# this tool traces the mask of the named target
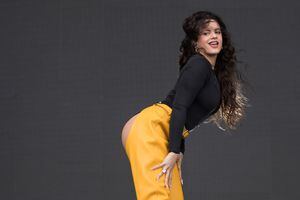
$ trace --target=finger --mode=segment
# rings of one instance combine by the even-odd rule
[[[181,162],[179,161],[177,161],[177,165],[180,170],[181,167]]]
[[[158,181],[163,174],[163,172],[160,172],[160,175],[159,173],[156,179]]]
[[[179,172],[181,183],[182,184],[183,184],[182,173],[181,169],[180,167]]]
[[[179,172],[179,173],[181,184],[183,184],[182,173],[181,167],[181,163],[178,162],[177,165]]]
[[[182,168],[178,167],[179,171],[180,180],[182,178],[181,169]]]
[[[152,170],[157,169],[165,165],[166,164],[162,162],[162,163],[159,164],[154,166],[154,167],[151,168]]]
[[[179,161],[180,167],[182,163],[182,157]]]
[[[170,170],[168,170],[166,174],[165,181],[165,185],[169,190],[169,185],[168,185],[170,174]]]
[[[172,171],[170,173],[169,184],[170,190],[172,186]]]
[[[159,174],[157,177],[157,182],[159,179],[164,173],[163,171],[166,170],[167,172],[168,168],[166,166]],[[166,173],[166,172],[165,171],[165,173]]]

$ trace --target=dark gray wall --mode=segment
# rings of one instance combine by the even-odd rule
[[[184,35],[181,27],[183,19],[198,10],[210,10],[220,15],[227,25],[238,52],[238,58],[246,63],[248,67],[245,73],[253,88],[247,95],[252,106],[247,111],[247,116],[233,136],[225,135],[212,124],[204,124],[186,140],[186,152],[183,163],[184,192],[186,199],[227,200],[251,200],[256,199],[266,200],[299,199],[298,181],[299,175],[299,121],[299,64],[297,57],[300,30],[298,20],[300,7],[296,0],[279,3],[271,1],[247,2],[230,0],[226,1],[107,1],[33,1],[7,0],[0,3],[1,39],[0,80],[0,199],[10,200],[53,199],[98,199],[134,199],[135,195],[129,163],[121,144],[121,130],[125,122],[135,113],[154,102],[163,99],[176,80],[178,68],[177,59],[179,44]]]

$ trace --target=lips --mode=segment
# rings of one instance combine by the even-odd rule
[[[209,44],[216,44],[217,46],[218,42],[219,41],[211,41],[213,42],[209,42]]]
[[[211,41],[213,42],[209,42],[209,45],[214,48],[218,47],[219,42],[217,41]]]

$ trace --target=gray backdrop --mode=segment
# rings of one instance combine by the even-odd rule
[[[23,200],[41,199],[45,200],[88,199],[102,200],[135,199],[135,195],[129,163],[121,143],[121,131],[124,124],[131,116],[148,105],[163,99],[175,82],[179,67],[177,63],[178,49],[184,34],[181,27],[184,18],[199,10],[209,10],[220,15],[227,25],[238,52],[238,59],[249,65],[245,72],[253,88],[247,95],[252,106],[247,111],[247,115],[233,136],[226,135],[213,124],[204,124],[186,140],[186,151],[183,163],[184,193],[187,200],[274,200],[299,199],[299,133],[299,79],[299,63],[296,56],[299,50],[299,4],[296,0],[280,2],[269,1],[195,1],[168,0],[160,1],[80,1],[54,0],[48,1],[26,0],[2,0],[0,4],[1,26],[0,93],[0,200]]]

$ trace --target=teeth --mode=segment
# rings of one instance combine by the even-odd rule
[[[211,42],[208,44],[218,44],[218,42]]]

